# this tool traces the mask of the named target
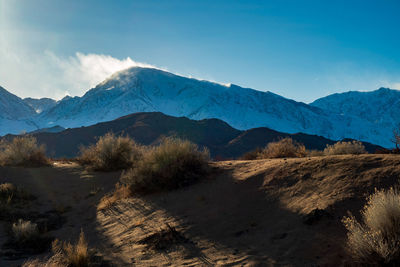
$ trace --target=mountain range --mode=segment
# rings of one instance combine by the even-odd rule
[[[50,157],[59,158],[72,158],[78,156],[80,147],[94,144],[99,137],[111,132],[117,135],[129,136],[134,139],[137,143],[145,145],[152,145],[156,144],[164,137],[171,136],[192,141],[202,147],[207,147],[210,151],[211,156],[215,159],[224,159],[237,158],[241,156],[245,153],[255,149],[265,147],[269,142],[276,141],[282,138],[289,137],[296,141],[304,144],[307,149],[313,150],[323,150],[326,146],[336,142],[320,136],[299,133],[295,134],[282,133],[263,127],[246,130],[238,130],[221,120],[215,119],[192,120],[185,117],[177,117],[169,116],[159,112],[145,112],[143,113],[136,113],[129,115],[107,122],[98,123],[92,126],[73,128],[59,131],[37,132],[30,133],[37,139],[40,144],[45,144],[47,153]],[[363,143],[367,151],[374,152],[381,147],[367,143]],[[13,135],[7,135],[3,138],[12,139]]]
[[[216,83],[188,78],[157,69],[133,67],[116,73],[95,87],[86,92],[82,97],[66,97],[58,102],[47,99],[34,100],[30,99],[21,99],[0,88],[0,135],[60,126],[66,128],[72,128],[91,125],[101,122],[109,121],[135,112],[158,112],[177,117],[185,117],[196,120],[215,118],[222,120],[238,130],[244,130],[260,127],[266,127],[280,132],[314,134],[334,140],[349,138],[365,141],[390,148],[392,131],[400,121],[398,116],[400,91],[383,88],[372,92],[352,92],[331,95],[317,100],[310,104],[294,101],[270,92],[263,92],[234,85],[227,86]]]

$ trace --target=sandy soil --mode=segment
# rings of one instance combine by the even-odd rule
[[[359,156],[339,156],[293,159],[283,159],[248,161],[229,161],[213,163],[215,170],[213,175],[201,183],[179,190],[122,200],[113,207],[97,212],[96,206],[101,196],[112,190],[119,177],[119,173],[89,173],[75,164],[58,164],[53,167],[41,168],[0,168],[0,182],[11,182],[24,188],[39,197],[30,208],[43,212],[50,210],[63,210],[66,221],[62,228],[49,232],[51,236],[66,240],[76,240],[82,227],[87,237],[90,246],[96,248],[100,255],[116,266],[210,266],[344,266],[348,260],[344,248],[346,233],[340,219],[350,211],[357,215],[367,196],[377,188],[387,188],[398,183],[400,171],[400,155],[364,155]],[[151,248],[147,242],[153,235],[174,227],[178,236],[174,242],[167,243],[159,250]],[[22,261],[7,261],[0,259],[0,265],[16,265]],[[5,241],[5,231],[0,231],[0,243]]]

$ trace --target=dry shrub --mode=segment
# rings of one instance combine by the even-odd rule
[[[11,203],[18,200],[30,200],[34,199],[34,198],[31,194],[20,188],[19,188],[14,185],[10,183],[2,183],[4,184],[0,184],[0,203]]]
[[[390,188],[387,192],[386,190],[377,191],[368,198],[368,201],[361,212],[362,221],[360,224],[352,214],[342,220],[348,231],[348,248],[355,261],[362,264],[378,266],[399,266],[400,262],[400,195],[397,189]]]
[[[46,158],[45,153],[45,149],[44,145],[38,146],[36,138],[29,136],[24,136],[22,137],[16,137],[11,141],[2,141],[0,144],[0,165],[15,166],[45,166],[50,164],[50,161]]]
[[[52,251],[55,257],[59,258],[58,262],[62,262],[66,263],[66,266],[80,267],[89,266],[90,258],[87,241],[82,230],[81,231],[78,242],[74,245],[68,242],[62,242],[57,239],[54,240],[52,244]]]
[[[18,195],[18,192],[17,187],[10,183],[2,183],[4,184],[0,184],[0,202],[4,204],[9,203],[12,201],[13,197]]]
[[[108,133],[100,138],[99,139],[96,144],[85,148],[81,148],[81,154],[79,161],[82,165],[86,165],[95,170],[102,171],[112,171],[130,168],[135,160],[139,159],[142,153],[143,148],[135,143],[133,140],[128,137],[121,137],[123,136],[116,137],[113,133]]]
[[[21,219],[17,222],[12,225],[12,230],[13,236],[16,242],[21,243],[31,243],[38,239],[39,237],[39,232],[36,224],[31,222],[32,221],[25,221]]]
[[[111,208],[113,204],[117,202],[119,200],[124,199],[129,197],[133,194],[132,193],[129,186],[125,185],[120,185],[122,184],[117,183],[114,192],[110,194],[104,196],[100,201],[97,207],[98,210],[102,210],[106,209]]]
[[[324,156],[324,152],[320,150],[311,150],[309,151],[308,152],[308,156],[313,157]]]
[[[339,141],[333,145],[327,145],[327,147],[323,151],[325,155],[336,155],[355,154],[363,154],[367,153],[363,144],[359,141],[353,141],[347,142],[343,141]]]
[[[267,145],[262,151],[259,155],[258,158],[276,158],[297,157],[303,157],[307,155],[306,150],[304,145],[297,142],[290,138],[284,138],[277,142],[272,142]]]
[[[239,158],[242,160],[254,160],[258,159],[260,154],[262,151],[262,149],[258,147],[257,148],[251,151],[245,153]]]
[[[29,201],[35,199],[35,197],[26,191],[10,183],[4,183],[0,185],[0,220],[10,221],[14,221],[16,217],[17,218],[21,218],[20,213],[26,213],[29,203]]]
[[[68,242],[62,242],[56,239],[52,242],[52,251],[53,255],[45,260],[35,259],[31,259],[25,262],[21,267],[84,267],[94,265],[91,257],[89,252],[88,245],[85,239],[83,231],[81,231],[78,242],[74,245]],[[102,264],[98,266],[103,266]]]
[[[143,159],[137,163],[135,167],[123,173],[121,179],[123,183],[129,186],[132,192],[148,193],[163,190],[176,189],[193,183],[208,173],[209,169],[208,160],[209,162],[209,153],[207,149],[200,150],[198,146],[188,141],[170,138],[164,138],[159,146],[151,148],[143,155]]]

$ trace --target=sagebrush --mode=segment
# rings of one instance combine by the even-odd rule
[[[141,157],[144,148],[134,142],[131,138],[119,136],[118,137],[111,133],[108,133],[98,139],[97,143],[86,148],[84,147],[81,148],[81,155],[79,158],[79,162],[84,165],[86,165],[95,170],[102,171],[112,171],[125,169],[132,167],[133,163]]]
[[[45,154],[45,149],[44,145],[38,145],[36,138],[29,136],[23,136],[21,137],[14,137],[11,141],[7,141],[3,140],[0,144],[0,165],[15,166],[44,166],[50,164],[49,160]]]
[[[306,149],[304,145],[295,141],[291,138],[284,138],[276,142],[271,142],[259,153],[257,158],[280,158],[303,157],[307,155]]]
[[[39,232],[36,224],[31,222],[32,221],[25,221],[19,218],[18,222],[14,223],[12,227],[13,236],[16,242],[21,243],[29,243],[33,242],[39,238]]]
[[[240,158],[240,160],[254,160],[258,159],[260,154],[262,151],[262,149],[258,147],[255,149],[250,151],[243,154]]]
[[[57,239],[52,242],[52,251],[53,255],[45,260],[35,259],[31,259],[25,262],[21,267],[84,267],[91,266],[92,260],[89,250],[87,242],[84,235],[82,229],[80,234],[79,239],[76,244],[72,244],[69,242],[63,242]]]
[[[348,142],[344,141],[340,141],[332,145],[327,145],[327,146],[324,150],[324,155],[336,155],[355,154],[363,154],[367,153],[363,144],[359,141],[350,141]]]
[[[398,189],[391,188],[388,190],[383,190],[377,191],[369,197],[367,203],[361,212],[361,222],[358,222],[354,216],[350,214],[342,220],[348,231],[347,247],[353,258],[357,263],[370,266],[400,266],[400,194]]]
[[[132,192],[140,192],[145,193],[163,190],[175,189],[192,183],[204,177],[209,172],[209,153],[207,149],[199,149],[199,147],[189,141],[171,138],[165,138],[159,146],[150,148],[143,154],[143,158],[131,169],[122,174],[121,181],[125,184],[129,186]]]
[[[74,245],[68,242],[62,242],[57,239],[53,241],[52,246],[52,252],[56,255],[61,256],[68,265],[66,266],[83,267],[88,266],[90,262],[90,258],[87,241],[86,240],[83,231],[81,230],[78,241]]]

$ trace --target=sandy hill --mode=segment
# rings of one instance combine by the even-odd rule
[[[72,163],[57,163],[47,168],[22,168],[0,167],[0,183],[11,182],[22,187],[38,197],[28,209],[37,215],[58,212],[60,225],[49,231],[49,235],[66,240],[76,239],[82,227],[87,236],[90,246],[96,248],[100,256],[117,266],[212,266],[217,265],[238,266],[343,266],[347,260],[344,248],[346,233],[340,220],[349,210],[357,215],[367,196],[377,188],[386,188],[397,184],[400,173],[400,157],[395,155],[363,155],[359,156],[339,156],[248,161],[228,161],[213,163],[214,173],[204,181],[179,190],[122,200],[109,209],[98,211],[96,205],[101,197],[112,189],[120,173],[91,173]],[[21,263],[22,259],[16,260],[9,248],[4,248],[5,227],[0,229],[0,241],[3,245],[0,266],[12,266]],[[154,250],[154,235],[170,228],[176,229]]]

